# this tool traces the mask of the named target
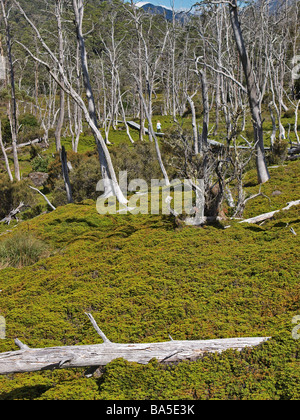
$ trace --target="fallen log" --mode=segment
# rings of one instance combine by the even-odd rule
[[[196,360],[208,352],[222,352],[229,349],[233,349],[239,351],[246,347],[251,347],[259,345],[271,337],[243,337],[207,340],[181,341],[172,340],[167,342],[132,344],[121,344],[111,342],[100,329],[93,318],[91,314],[87,314],[92,322],[94,327],[103,340],[104,344],[70,346],[41,348],[30,348],[16,338],[15,343],[21,350],[0,353],[0,374],[4,375],[7,374],[20,373],[67,368],[71,368],[92,367],[97,368],[105,365],[117,358],[123,358],[130,362],[136,362],[142,364],[147,364],[151,359],[155,358],[162,363],[177,362],[185,360]]]
[[[293,155],[298,154],[300,151],[300,145],[295,145],[297,146],[293,146],[288,149],[288,154]]]
[[[17,214],[21,212],[21,210],[25,205],[22,201],[17,208],[12,210],[6,217],[1,220],[1,222],[7,223],[9,225],[14,217],[18,222]]]
[[[24,148],[22,147],[31,146],[29,145],[40,143],[42,140],[38,138],[39,139],[32,140],[28,142],[19,144],[17,144],[17,149]],[[7,152],[12,150],[12,146],[10,146],[5,149],[6,153]]]
[[[34,187],[30,186],[28,187],[35,191],[39,193],[44,199],[47,203],[52,209],[52,210],[56,210],[56,207],[53,205],[52,204],[46,196],[38,189]]]
[[[266,213],[256,216],[251,218],[245,219],[239,222],[240,223],[248,223],[253,224],[264,221],[268,219],[270,219],[277,213],[281,211],[289,210],[292,206],[300,205],[300,200],[295,200],[297,201],[293,201],[289,202],[287,206],[281,209]]]

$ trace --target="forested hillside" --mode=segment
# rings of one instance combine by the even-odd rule
[[[64,369],[66,360],[54,366],[52,370],[19,374],[17,364],[8,374],[0,375],[0,400],[33,399],[163,400],[168,399],[300,399],[299,340],[299,228],[300,172],[299,107],[300,103],[299,38],[299,5],[297,1],[285,1],[277,4],[261,1],[239,4],[235,2],[201,2],[180,20],[172,10],[167,18],[120,1],[80,0],[0,0],[0,372],[16,346],[13,339],[19,338],[20,354],[35,348],[89,345],[103,342],[85,314],[90,313],[109,340],[115,343],[154,343],[181,340],[207,340],[240,337],[271,337],[259,346],[202,355],[182,362],[161,363],[154,359],[144,365],[117,358],[89,375],[86,368]],[[154,201],[153,180],[160,180],[157,196]],[[107,205],[107,214],[100,214],[100,203]]]

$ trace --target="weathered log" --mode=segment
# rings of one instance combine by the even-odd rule
[[[288,154],[291,155],[295,155],[299,153],[300,151],[300,145],[296,145],[298,146],[293,146],[288,149]]]
[[[17,214],[20,213],[21,209],[24,207],[24,203],[22,201],[17,208],[12,210],[6,217],[1,220],[1,222],[7,223],[9,225],[13,218],[17,220]]]
[[[240,223],[248,223],[253,224],[264,221],[268,219],[270,219],[277,213],[281,211],[289,210],[292,206],[300,205],[300,200],[295,200],[297,201],[293,201],[289,202],[287,206],[281,209],[266,213],[256,216],[251,218],[245,219],[239,222]]]
[[[233,349],[239,351],[246,347],[251,347],[259,345],[271,337],[245,337],[205,340],[183,341],[172,340],[167,342],[132,344],[122,344],[110,342],[97,325],[91,314],[87,314],[97,332],[105,340],[103,344],[40,348],[30,348],[17,339],[15,340],[15,344],[19,346],[20,350],[0,353],[0,375],[66,368],[95,367],[103,366],[117,358],[123,358],[130,362],[136,362],[142,364],[147,364],[151,359],[156,358],[160,363],[171,362],[177,362],[185,360],[195,360],[201,357],[206,353],[222,352],[229,349]]]
[[[52,205],[48,198],[38,189],[32,186],[30,186],[28,187],[35,191],[39,193],[41,196],[42,194],[42,196],[50,207],[54,210],[56,210],[56,207]]]
[[[96,367],[105,365],[117,358],[123,358],[131,362],[136,362],[142,364],[147,364],[151,359],[155,358],[160,362],[177,362],[185,360],[195,360],[208,352],[221,352],[230,349],[238,350],[239,351],[246,347],[251,347],[259,345],[268,339],[268,337],[240,337],[236,338],[204,340],[186,341],[177,341],[173,340],[168,342],[151,343],[131,344],[122,344],[107,342],[102,344],[58,347],[38,348],[29,349],[24,347],[18,351],[5,352],[0,354],[0,374],[4,374],[21,373],[62,368],[75,368],[95,366]]]
[[[41,139],[37,138],[39,139],[32,140],[25,143],[17,144],[17,149],[39,143],[41,142]],[[5,149],[6,153],[7,152],[12,150],[13,149],[12,146],[10,146]]]

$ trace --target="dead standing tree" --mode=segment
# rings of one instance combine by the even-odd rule
[[[55,0],[55,15],[57,22],[58,43],[58,47],[59,61],[62,67],[64,67],[64,40],[62,26],[62,14],[63,0]],[[58,119],[55,132],[56,149],[58,153],[61,149],[61,134],[64,121],[65,109],[65,92],[63,88],[64,81],[62,76],[60,76],[60,82],[62,86],[60,89],[60,107]]]
[[[6,5],[3,0],[1,2],[2,14],[5,26],[6,34],[7,49],[7,53],[9,65],[9,69],[11,89],[11,109],[9,117],[11,122],[12,143],[14,166],[14,174],[17,181],[21,181],[17,149],[17,133],[18,129],[17,118],[17,108],[15,88],[15,79],[13,61],[12,57],[11,40],[10,28],[8,18],[10,10],[7,12],[5,7]]]
[[[228,3],[231,23],[236,44],[242,65],[246,82],[249,104],[251,112],[254,135],[254,141],[256,145],[256,161],[258,180],[259,183],[266,183],[270,178],[265,158],[262,121],[260,106],[260,94],[259,89],[256,83],[254,72],[245,46],[244,40],[240,24],[238,12],[237,0],[232,1],[225,1],[222,3]]]
[[[242,31],[240,22],[238,5],[237,4],[237,0],[228,1],[230,0],[206,0],[200,3],[202,4],[221,5],[227,4],[229,8],[229,13],[231,25],[238,53],[241,63],[244,75],[249,105],[251,113],[254,136],[254,142],[256,145],[256,162],[258,181],[260,183],[266,183],[270,178],[266,162],[265,155],[263,133],[262,121],[260,105],[261,93],[258,84],[257,84],[251,61],[247,51]]]
[[[128,203],[122,192],[118,183],[108,149],[98,127],[98,123],[96,113],[95,101],[90,81],[88,66],[87,55],[82,27],[83,26],[84,6],[83,0],[73,0],[73,7],[75,19],[75,24],[77,37],[80,51],[82,72],[83,74],[83,79],[86,92],[86,96],[88,103],[88,109],[89,117],[87,121],[92,129],[96,142],[100,162],[102,177],[103,178],[105,191],[103,197],[116,196],[119,202],[123,204]]]

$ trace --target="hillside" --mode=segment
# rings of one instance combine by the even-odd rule
[[[114,342],[142,342],[167,341],[169,333],[174,339],[204,339],[240,336],[273,336],[271,340],[259,347],[237,353],[229,351],[219,355],[211,355],[199,360],[166,367],[155,362],[142,366],[117,359],[109,364],[99,377],[85,378],[82,370],[58,371],[0,377],[1,399],[225,399],[294,399],[300,397],[299,378],[299,342],[292,337],[292,317],[299,314],[299,207],[281,213],[261,226],[243,225],[232,221],[226,230],[221,223],[200,228],[177,227],[172,217],[136,215],[98,215],[93,201],[89,200],[79,204],[60,207],[55,211],[24,222],[11,232],[1,236],[1,243],[19,235],[37,238],[46,245],[49,254],[34,264],[20,268],[7,267],[0,271],[0,306],[7,323],[7,338],[0,341],[0,352],[14,350],[13,338],[17,337],[29,346],[42,347],[58,345],[98,343],[99,339],[84,313],[90,311],[107,336]],[[272,169],[272,180],[268,184],[269,194],[283,187],[297,199],[300,195],[299,186],[294,184],[294,174],[299,172],[299,162],[292,162],[282,167]],[[284,206],[287,195],[275,195],[269,208]],[[248,215],[258,214],[260,198],[246,209]],[[291,233],[287,225],[294,228],[296,236]]]
[[[147,3],[142,9],[122,0],[30,1],[1,1],[0,160],[0,400],[226,400],[291,400],[300,398],[300,295],[299,279],[300,163],[300,78],[298,60],[300,9],[297,0],[287,2],[255,3],[198,4],[196,13],[179,13]],[[147,363],[152,355],[152,343],[164,342],[167,355],[143,365],[117,358],[88,375],[82,366],[101,363],[90,348],[77,364],[66,348],[102,342],[91,322],[93,318],[114,346],[99,345],[113,358],[124,342],[129,350],[145,348]],[[181,346],[181,340],[210,340],[247,337],[262,342],[258,345],[238,352],[232,349],[218,354],[198,350],[190,358]],[[97,204],[102,190],[113,211],[102,215]],[[45,347],[62,346],[63,358],[49,359]],[[163,180],[156,193],[175,183],[163,198],[149,194],[157,180]],[[248,225],[243,219],[275,211],[273,217]],[[25,368],[8,353],[20,357],[14,338],[19,337]],[[120,213],[127,194],[132,213]],[[137,212],[155,201],[157,211]],[[34,366],[28,359],[36,357]],[[169,206],[168,216],[162,212]]]

